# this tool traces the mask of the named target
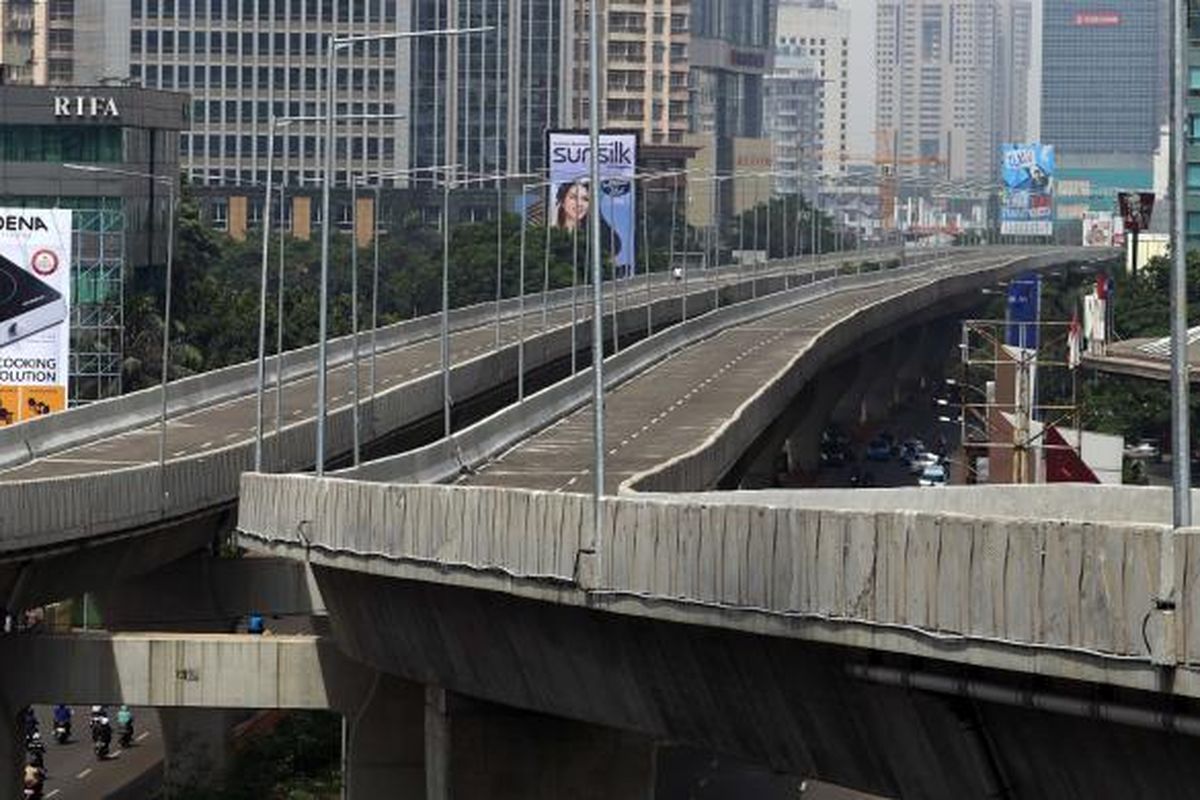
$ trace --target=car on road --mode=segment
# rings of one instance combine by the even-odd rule
[[[881,438],[877,438],[869,442],[867,446],[866,455],[867,460],[874,461],[888,461],[891,457],[891,447],[887,441]]]
[[[909,469],[910,473],[917,475],[922,475],[926,468],[933,466],[940,466],[941,460],[939,456],[933,453],[923,452],[914,457],[910,462]]]
[[[920,487],[936,487],[945,486],[947,481],[946,468],[939,464],[934,464],[925,467],[918,481]]]
[[[1129,458],[1140,459],[1153,459],[1157,460],[1161,455],[1160,449],[1158,445],[1155,441],[1148,439],[1141,439],[1135,444],[1125,446],[1124,455]]]

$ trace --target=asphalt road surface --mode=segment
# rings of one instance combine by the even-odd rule
[[[0,481],[21,481],[99,472],[158,462],[158,427],[157,423],[72,448],[0,472]],[[257,399],[251,394],[170,418],[167,425],[166,452],[168,459],[184,457],[254,439]],[[377,354],[377,391],[384,391],[440,369],[440,342],[436,337]],[[316,416],[316,376],[312,376],[284,383],[282,410],[284,427]],[[496,341],[495,322],[451,334],[451,363],[463,362],[493,349]],[[330,411],[353,405],[353,366],[348,364],[330,370],[327,385]],[[543,314],[536,295],[529,298],[525,324],[525,337],[533,336],[543,331]],[[646,302],[646,289],[635,283],[621,288],[621,308]],[[549,310],[544,329],[570,325],[571,307]],[[520,333],[516,315],[502,322],[501,342],[506,345],[516,342]],[[264,419],[269,431],[274,429],[276,413],[275,391],[272,384],[265,396]],[[359,383],[360,398],[366,398],[370,386],[366,352],[360,362]],[[682,287],[672,281],[654,287],[653,295],[656,299],[677,296]],[[590,295],[581,289],[579,296],[579,319],[589,318]],[[688,282],[690,291],[718,284],[702,275]],[[760,269],[760,275],[784,272],[784,268]],[[362,348],[369,351],[369,334],[362,334]],[[796,272],[809,271],[808,264],[786,270]],[[729,283],[746,277],[730,275],[723,282]],[[267,464],[271,469],[269,442],[266,448]],[[611,310],[611,296],[606,295],[606,309]],[[289,469],[307,465],[283,465]]]
[[[44,795],[45,800],[99,800],[104,798],[131,797],[127,792],[136,783],[138,792],[148,792],[158,772],[164,754],[157,713],[151,709],[133,709],[135,720],[135,741],[131,748],[122,750],[117,743],[115,729],[112,750],[109,757],[102,761],[97,759],[93,751],[89,728],[90,708],[85,706],[73,707],[72,736],[66,745],[59,745],[53,738],[52,712],[49,706],[35,707],[46,744],[45,764],[48,774]],[[115,716],[115,707],[110,707],[110,712]]]
[[[863,306],[952,273],[961,273],[969,263],[960,255],[918,275],[902,277],[886,275],[875,285],[841,291],[728,330],[683,350],[606,394],[606,435],[605,492],[615,493],[623,480],[688,451],[716,431],[748,399],[831,324]],[[590,405],[556,422],[457,482],[463,485],[485,485],[573,492],[588,491],[590,484],[593,415]],[[975,268],[1005,260],[1000,254],[971,259]]]

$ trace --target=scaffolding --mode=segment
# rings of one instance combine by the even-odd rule
[[[118,199],[114,204],[103,203],[98,207],[73,209],[73,257],[71,281],[71,339],[69,369],[69,405],[74,406],[120,395],[122,390],[124,279],[127,246],[126,221],[123,205]]]

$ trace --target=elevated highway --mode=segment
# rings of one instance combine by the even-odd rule
[[[159,470],[157,413],[161,399],[157,388],[0,430],[0,594],[7,608],[21,608],[152,569],[209,544],[218,531],[231,529],[240,473],[253,465],[255,364],[249,363],[176,382],[170,386],[165,469]],[[551,292],[546,312],[531,295],[522,326],[517,300],[505,300],[498,327],[494,303],[454,311],[452,316],[451,389],[458,415],[469,402],[502,403],[515,380],[519,360],[516,340],[524,328],[526,370],[568,369],[571,353],[571,290]],[[380,330],[374,395],[370,392],[366,354],[370,336],[362,336],[363,360],[357,373],[362,402],[362,436],[366,454],[403,445],[396,438],[440,413],[442,400],[437,315]],[[813,262],[772,264],[752,271],[730,268],[714,270],[685,287],[662,274],[622,285],[618,329],[627,342],[680,321],[685,303],[689,317],[703,314],[718,304],[734,304],[857,268],[865,260],[891,258],[886,252],[832,256]],[[274,386],[267,392],[265,462],[270,469],[303,469],[312,467],[315,407],[315,348],[285,354],[282,404],[277,410]],[[329,457],[344,460],[352,447],[350,343],[348,336],[331,345]],[[590,344],[590,324],[584,315],[587,291],[578,292],[580,326],[575,343],[582,353]],[[266,375],[275,375],[275,360],[271,358]],[[280,435],[274,435],[278,409]]]
[[[586,475],[592,457],[585,385],[554,387],[459,434],[456,454],[437,444],[319,481],[295,476],[245,475],[239,529],[251,549],[303,560],[313,568],[340,647],[357,661],[441,690],[740,756],[788,772],[901,797],[1188,797],[1196,773],[1192,735],[1200,732],[1200,646],[1193,622],[1194,531],[1172,534],[1154,497],[1141,516],[1124,490],[1030,487],[1002,495],[980,491],[686,494],[714,486],[795,392],[834,356],[998,276],[1033,264],[1002,258],[871,283],[870,276],[779,306],[763,306],[653,358],[633,347],[613,360],[607,452],[612,473],[601,532],[591,530]],[[451,487],[400,485],[430,478],[457,482]],[[1046,253],[1046,266],[1073,254]]]

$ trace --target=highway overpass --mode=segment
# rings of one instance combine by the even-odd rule
[[[0,588],[6,608],[28,607],[148,571],[210,544],[218,533],[232,529],[239,474],[253,466],[256,364],[248,363],[174,382],[170,387],[165,470],[159,470],[157,417],[162,398],[157,387],[0,430]],[[570,368],[572,290],[558,290],[548,295],[546,312],[531,295],[522,326],[516,299],[455,310],[451,319],[451,392],[460,420],[474,402],[486,409],[506,401],[517,374],[519,333],[527,335],[524,362],[529,375]],[[702,315],[717,305],[735,304],[808,284],[820,285],[878,259],[891,266],[892,252],[864,252],[744,269],[713,270],[683,286],[663,274],[622,284],[617,328],[628,342],[676,323],[686,307],[689,318]],[[438,319],[436,315],[380,329],[375,394],[371,395],[365,353],[359,370],[365,454],[391,451],[431,435],[418,429],[441,414],[442,392],[439,364]],[[276,437],[276,391],[267,392],[265,462],[270,470],[307,469],[313,464],[315,420],[315,346],[284,355],[284,384]],[[331,345],[329,456],[344,463],[351,449],[351,342],[347,336]],[[590,346],[590,323],[583,312],[574,345],[584,354]],[[586,311],[587,291],[574,298]],[[271,358],[266,375],[274,376],[276,361]],[[606,342],[613,324],[606,311]],[[364,354],[371,337],[362,335]]]
[[[1015,272],[1079,258],[1075,251],[958,251],[897,270],[863,272],[826,267],[773,278],[708,285],[689,296],[689,321],[662,330],[679,312],[678,287],[665,286],[650,310],[657,335],[610,356],[612,417],[622,445],[609,454],[615,489],[697,489],[714,485],[805,382],[838,356],[905,326],[931,305],[943,312],[984,285]],[[150,570],[212,539],[212,512],[225,513],[237,497],[236,475],[250,465],[247,420],[253,405],[241,400],[241,423],[224,434],[232,444],[218,445],[216,419],[235,419],[238,402],[207,395],[207,402],[228,404],[199,414],[215,414],[181,428],[185,449],[173,452],[165,504],[146,447],[119,441],[147,435],[122,431],[88,446],[102,446],[97,459],[71,452],[57,461],[82,465],[72,477],[48,477],[63,468],[44,462],[24,466],[26,480],[0,484],[18,503],[3,518],[10,563],[23,565],[12,573],[10,598],[46,596],[68,583],[75,590],[118,562],[117,577]],[[442,441],[361,467],[354,476],[397,480],[442,480],[462,476],[463,482],[542,486],[559,475],[563,481],[548,488],[570,492],[585,477],[590,444],[579,433],[588,376],[583,374],[554,385]],[[467,389],[454,391],[457,398],[512,380],[513,348],[482,356],[471,353],[490,345],[462,340],[467,354],[457,373]],[[424,418],[437,413],[441,390],[433,375],[397,387],[387,432],[423,416],[412,408],[425,401]],[[260,549],[312,560],[313,545],[302,519],[286,537],[251,527],[248,536]],[[532,348],[534,365],[570,356],[569,331],[559,326]],[[290,466],[302,465],[304,448],[287,449],[288,431],[306,445],[306,397],[297,389],[299,414],[275,451]],[[309,604],[330,610],[339,642],[352,656],[365,657],[361,649],[347,645],[345,605],[361,585],[347,592],[336,591],[337,603]],[[571,551],[571,580],[587,588],[602,567],[586,557],[575,563],[580,546]],[[651,751],[660,730],[617,725],[599,724],[640,737],[636,759]],[[338,452],[348,451],[347,410],[343,406],[331,429]],[[117,461],[116,451],[128,447],[136,463],[113,474],[89,461]],[[647,315],[645,306],[623,310],[621,331],[634,329]],[[341,561],[336,569],[317,568],[322,596],[343,571]],[[428,566],[461,566],[453,552],[429,555]],[[388,574],[380,598],[410,586]],[[375,673],[413,676],[407,668],[389,661]],[[442,681],[424,681],[485,700],[496,699]],[[596,723],[594,719],[556,707],[542,711]],[[430,365],[398,362],[387,367],[394,374]],[[477,334],[495,336],[490,321],[458,335]],[[520,546],[534,552],[543,544],[558,552],[559,544],[530,540]],[[383,777],[397,762],[390,755],[378,763]],[[727,751],[731,741],[696,740]],[[548,453],[559,459],[548,469],[537,464]],[[707,315],[717,296],[729,307]],[[390,559],[382,552],[373,554],[362,563]],[[510,469],[522,459],[533,469]],[[74,573],[61,569],[68,562],[80,568]],[[410,696],[411,687],[395,691]]]

